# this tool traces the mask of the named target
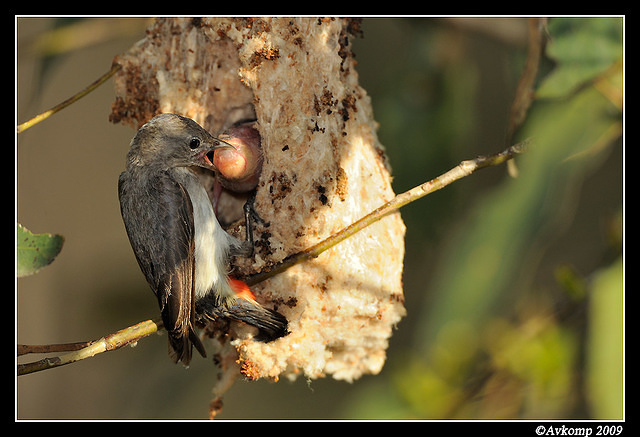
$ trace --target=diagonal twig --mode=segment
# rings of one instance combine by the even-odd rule
[[[313,246],[287,258],[269,270],[252,275],[244,279],[249,286],[253,285],[282,272],[295,265],[318,256],[323,252],[387,215],[392,213],[404,206],[429,194],[439,190],[452,183],[475,172],[480,169],[499,165],[524,152],[529,144],[528,140],[512,146],[501,152],[487,156],[481,156],[474,159],[463,161],[458,165],[445,173],[433,179],[396,196],[391,200],[342,230]]]
[[[17,126],[17,132],[18,134],[65,108],[88,94],[110,78],[112,76],[121,68],[121,65],[114,63],[109,71],[96,80],[83,90],[48,110]]]
[[[18,376],[24,375],[47,369],[58,367],[88,358],[92,357],[100,353],[115,350],[127,345],[134,344],[139,340],[159,330],[162,325],[161,321],[157,320],[147,320],[109,335],[90,343],[86,346],[80,349],[55,357],[44,358],[38,361],[22,364],[18,364]]]

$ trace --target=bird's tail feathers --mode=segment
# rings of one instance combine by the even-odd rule
[[[235,299],[228,305],[210,302],[205,298],[201,299],[198,303],[196,312],[202,317],[212,319],[220,317],[243,322],[258,328],[259,332],[255,339],[268,342],[288,334],[288,323],[286,318],[281,314],[271,309],[264,307],[256,301],[248,286],[242,281],[231,278],[229,278],[229,282],[235,294]]]
[[[239,297],[233,305],[223,311],[225,317],[234,320],[241,321],[258,328],[259,332],[255,339],[262,341],[271,341],[286,335],[288,332],[287,328],[288,324],[286,318],[278,312],[262,306],[254,300]]]
[[[192,347],[194,346],[203,358],[206,357],[206,351],[200,339],[194,329],[190,325],[185,329],[176,329],[168,331],[169,345],[169,354],[171,358],[175,363],[179,362],[188,367],[192,357]]]

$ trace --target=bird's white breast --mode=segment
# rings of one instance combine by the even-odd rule
[[[228,259],[229,243],[230,235],[226,233],[219,223],[213,209],[212,204],[204,188],[194,174],[186,168],[177,168],[175,172],[177,180],[187,189],[193,206],[195,233],[194,237],[195,247],[195,296],[197,300],[213,290],[225,296],[233,294],[228,284],[226,267]]]

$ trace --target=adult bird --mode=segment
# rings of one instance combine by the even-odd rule
[[[216,150],[233,146],[215,138],[193,120],[176,114],[160,114],[141,127],[132,140],[126,161],[125,171],[120,175],[118,188],[121,211],[127,234],[137,261],[147,281],[157,298],[164,326],[168,333],[170,355],[173,360],[188,365],[192,356],[193,345],[204,358],[206,352],[195,330],[197,320],[214,320],[221,317],[245,322],[259,328],[259,339],[271,340],[287,334],[287,322],[284,316],[259,304],[249,295],[236,293],[237,285],[244,285],[228,277],[229,256],[252,254],[253,246],[250,241],[240,241],[226,232],[220,225],[206,191],[194,171],[194,166],[214,171],[213,156]]]

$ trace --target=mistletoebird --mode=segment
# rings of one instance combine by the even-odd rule
[[[242,241],[228,234],[219,224],[210,198],[194,171],[195,166],[216,172],[214,154],[226,149],[238,152],[232,137],[226,136],[226,142],[214,137],[191,119],[174,114],[161,114],[143,125],[132,139],[126,161],[126,169],[120,176],[118,186],[121,211],[127,234],[137,261],[159,304],[163,323],[169,337],[169,354],[174,361],[188,365],[191,359],[193,345],[203,357],[206,352],[195,330],[196,323],[223,318],[242,321],[259,328],[258,339],[269,341],[287,334],[287,319],[273,310],[263,307],[253,299],[245,284],[228,276],[229,256],[250,255],[253,250],[250,227],[247,227],[247,241]]]

